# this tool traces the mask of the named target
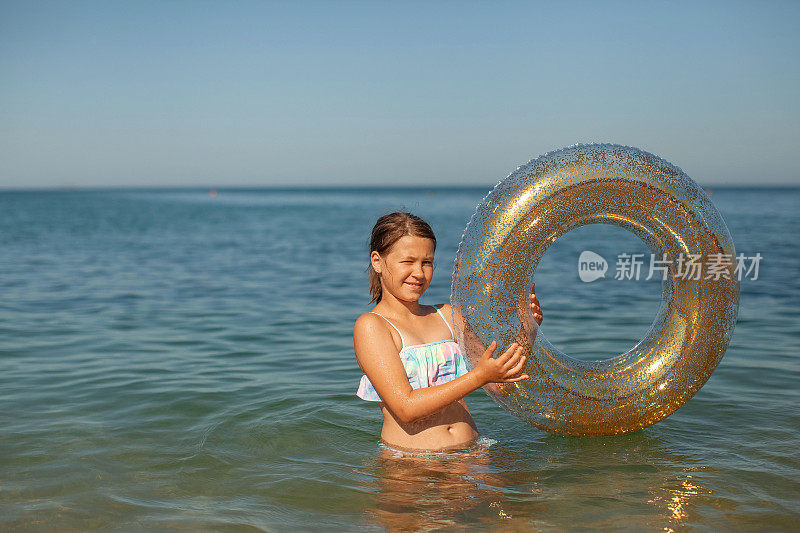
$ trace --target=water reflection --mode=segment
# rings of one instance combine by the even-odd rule
[[[514,443],[477,448],[464,452],[423,456],[398,453],[381,447],[370,465],[373,477],[365,488],[375,495],[374,507],[366,511],[366,521],[390,531],[427,531],[444,527],[487,526],[511,530],[558,530],[577,527],[593,528],[602,527],[674,531],[705,523],[726,524],[725,517],[717,515],[713,521],[700,515],[700,510],[733,510],[737,503],[712,493],[708,480],[716,474],[712,468],[697,463],[670,443],[639,432],[628,436],[588,439],[544,436],[536,443]]]
[[[466,451],[429,454],[410,454],[380,447],[374,465],[375,478],[370,484],[376,495],[375,507],[366,512],[368,520],[390,531],[427,531],[446,527],[487,524],[500,520],[504,526],[511,526],[516,518],[505,508],[509,490],[513,493],[513,488],[507,486],[501,473],[497,472],[488,446],[477,446]],[[534,507],[529,505],[528,510],[533,511]]]
[[[682,524],[686,519],[690,518],[690,514],[694,514],[696,507],[695,501],[697,497],[703,494],[712,494],[711,490],[695,480],[693,475],[686,475],[684,479],[679,479],[676,488],[665,487],[661,487],[659,491],[654,493],[652,498],[647,502],[666,512],[667,518]],[[665,527],[665,530],[671,528]]]

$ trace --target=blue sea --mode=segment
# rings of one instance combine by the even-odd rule
[[[408,189],[230,189],[128,190],[0,191],[0,531],[164,530],[263,531],[549,531],[606,529],[640,531],[790,531],[800,527],[800,188],[714,188],[710,197],[725,218],[739,253],[762,256],[757,274],[742,279],[738,322],[724,359],[704,387],[675,414],[640,432],[614,437],[572,438],[553,435],[529,426],[496,405],[481,389],[466,398],[482,436],[478,445],[460,453],[401,455],[377,446],[382,419],[376,405],[355,397],[360,373],[352,348],[352,323],[370,307],[366,273],[369,231],[380,214],[406,209],[430,221],[438,239],[433,283],[422,301],[431,304],[449,301],[452,265],[462,232],[488,188]],[[534,276],[544,315],[541,333],[569,355],[591,359],[610,357],[635,346],[653,320],[660,301],[660,280],[613,279],[615,255],[649,251],[632,235],[615,226],[596,225],[569,232],[549,249]],[[576,266],[579,253],[591,249],[609,261],[609,276],[591,283],[580,282]]]

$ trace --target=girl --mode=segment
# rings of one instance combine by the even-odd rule
[[[357,319],[353,331],[356,359],[363,373],[357,395],[364,400],[377,401],[384,418],[380,440],[387,446],[406,451],[441,450],[465,447],[478,437],[477,427],[464,401],[466,395],[490,383],[510,383],[529,378],[526,374],[519,374],[526,361],[516,341],[500,357],[492,358],[497,342],[491,343],[474,369],[468,372],[450,323],[452,312],[449,304],[434,306],[421,305],[419,301],[431,282],[436,239],[429,225],[422,219],[409,213],[395,212],[379,218],[372,231],[370,246],[369,280],[374,308]],[[530,316],[539,325],[542,320],[541,309],[532,288],[530,296]]]

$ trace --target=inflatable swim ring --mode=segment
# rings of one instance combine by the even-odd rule
[[[735,259],[718,274],[708,279],[677,275],[677,258],[699,253],[704,261],[718,253],[734,259],[735,249],[726,224],[705,193],[690,177],[665,160],[636,148],[607,144],[579,145],[548,153],[522,166],[495,187],[480,204],[464,232],[455,261],[451,298],[456,336],[472,369],[491,340],[498,340],[497,355],[513,342],[520,342],[528,358],[524,370],[531,378],[520,382],[486,385],[485,390],[497,403],[526,422],[544,430],[571,436],[607,436],[639,430],[662,420],[688,401],[705,383],[722,358],[732,334],[738,310],[739,283],[734,272]],[[670,268],[662,287],[662,302],[654,321],[642,340],[628,352],[598,362],[573,359],[550,344],[523,312],[535,268],[549,246],[560,236],[579,226],[596,223],[615,224],[638,235],[659,259],[665,253]]]

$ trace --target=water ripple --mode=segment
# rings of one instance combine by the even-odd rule
[[[428,303],[446,302],[456,244],[484,190],[340,190],[318,191],[221,191],[213,202],[204,191],[128,191],[0,193],[0,285],[5,296],[0,304],[0,451],[4,530],[171,529],[247,531],[493,529],[792,530],[800,517],[800,462],[795,451],[800,429],[800,379],[799,246],[784,239],[800,222],[796,212],[800,190],[715,190],[713,198],[729,224],[739,251],[764,255],[760,279],[743,282],[739,321],[725,359],[703,389],[679,411],[653,427],[630,435],[593,439],[562,438],[525,426],[478,390],[466,399],[482,434],[494,444],[436,457],[396,456],[377,446],[381,420],[377,406],[354,397],[360,375],[352,350],[352,323],[368,307],[365,240],[376,217],[404,204],[431,222],[439,237],[434,281],[425,297]],[[637,253],[635,237],[586,227],[566,235],[551,247],[537,270],[537,292],[545,310],[543,333],[566,353],[583,358],[623,352],[638,342],[654,318],[660,297],[660,285],[610,280],[582,285],[573,268],[579,250]]]

